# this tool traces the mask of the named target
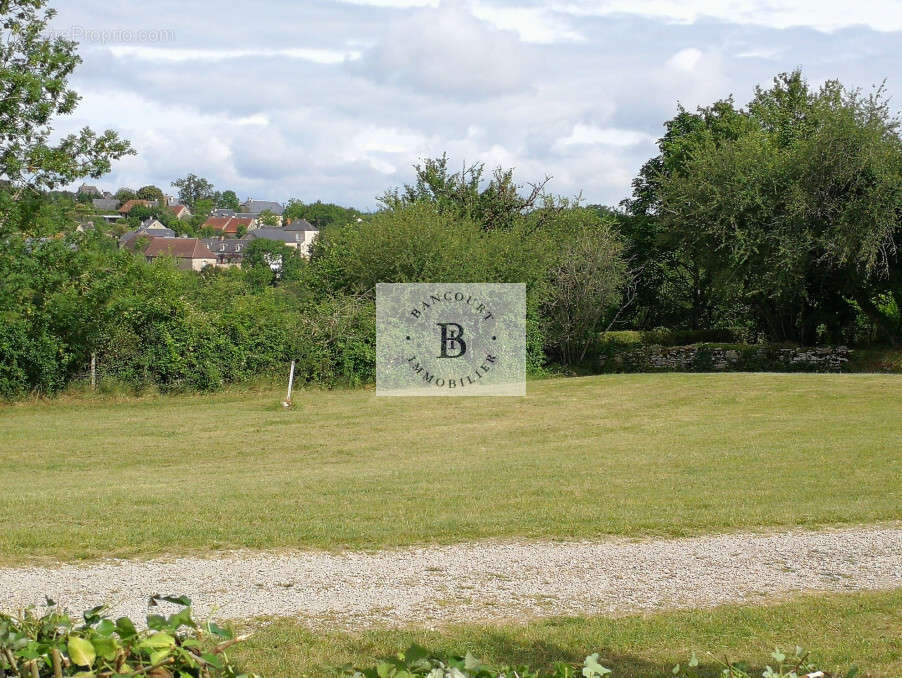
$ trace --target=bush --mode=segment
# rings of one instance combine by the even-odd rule
[[[721,329],[679,330],[663,328],[657,328],[653,330],[629,331],[613,331],[601,333],[600,342],[624,345],[642,345],[681,346],[700,343],[722,343],[733,344],[742,343],[745,337],[745,332],[740,329],[725,328]]]
[[[348,669],[344,672],[354,678],[503,678],[510,676],[526,678],[615,678],[615,673],[601,664],[598,652],[587,656],[581,666],[563,662],[555,662],[550,670],[533,670],[526,666],[508,666],[494,667],[483,663],[468,653],[464,655],[436,655],[415,644],[407,650],[366,669]],[[808,654],[797,646],[793,655],[789,656],[777,650],[770,655],[775,663],[773,667],[767,666],[762,678],[804,678],[808,674],[822,678],[831,678],[830,674],[818,672],[816,666],[808,662]],[[753,678],[745,663],[714,659],[719,674],[725,678]],[[671,672],[677,678],[697,678],[700,662],[694,653],[686,664],[674,666]],[[844,678],[853,678],[857,673],[857,668],[852,667]],[[713,675],[706,671],[704,675]]]
[[[48,599],[49,610],[39,616],[30,608],[18,617],[0,613],[0,675],[11,674],[31,678],[62,678],[68,676],[83,678],[110,676],[146,676],[161,678],[253,678],[255,674],[242,673],[232,665],[225,650],[241,639],[232,637],[231,632],[211,622],[199,626],[192,618],[189,598],[165,596],[154,598],[183,606],[181,610],[169,616],[149,615],[146,619],[147,628],[139,631],[127,616],[112,620],[103,605],[83,612],[83,621],[76,620]]]
[[[379,282],[478,282],[525,283],[527,291],[527,370],[538,373],[552,356],[566,363],[581,360],[595,343],[596,334],[618,302],[625,267],[615,233],[592,211],[572,207],[551,210],[540,220],[525,216],[503,229],[485,230],[482,225],[427,203],[415,203],[376,214],[371,220],[328,230],[317,239],[309,264],[296,260],[293,250],[280,279],[251,251],[243,269],[184,272],[165,259],[148,263],[131,252],[117,250],[112,240],[99,233],[35,241],[14,235],[0,255],[0,277],[11,282],[0,289],[0,321],[0,397],[13,398],[30,392],[53,393],[84,377],[94,355],[101,388],[106,380],[140,390],[154,386],[162,391],[215,390],[230,384],[284,373],[293,359],[299,381],[352,385],[373,382],[375,370],[375,285]]]

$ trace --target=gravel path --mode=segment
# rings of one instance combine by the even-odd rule
[[[349,552],[334,554],[309,551],[282,553],[235,552],[209,559],[191,558],[144,561],[111,561],[88,565],[68,565],[57,568],[0,568],[0,610],[42,603],[45,593],[75,612],[106,601],[114,610],[143,620],[151,594],[188,594],[201,616],[212,612],[216,618],[246,618],[265,615],[296,616],[315,626],[354,627],[389,624],[429,626],[456,621],[531,617],[554,614],[608,614],[667,608],[701,607],[774,597],[802,591],[846,591],[902,587],[902,527],[877,527],[831,531],[724,535],[653,541],[470,543],[367,553]]]

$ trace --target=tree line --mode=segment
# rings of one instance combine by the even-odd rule
[[[526,282],[529,369],[590,363],[602,332],[612,329],[730,330],[756,342],[895,344],[902,334],[902,274],[898,250],[902,208],[902,144],[898,123],[882,87],[867,95],[833,81],[813,89],[799,72],[779,75],[742,107],[729,98],[691,112],[682,108],[666,124],[656,155],[641,168],[628,199],[616,207],[592,206],[549,192],[549,176],[521,184],[510,169],[475,164],[452,172],[446,155],[416,164],[414,183],[383,192],[377,212],[367,215],[324,203],[288,203],[285,216],[307,219],[322,228],[307,261],[277,242],[249,252],[241,269],[182,272],[163,259],[151,263],[118,248],[101,225],[87,233],[74,233],[67,204],[53,192],[79,178],[103,176],[112,162],[133,150],[113,132],[77,134],[52,143],[49,121],[72,111],[78,99],[66,80],[79,61],[73,45],[61,37],[42,37],[51,13],[40,0],[12,0],[6,21],[0,75],[12,90],[0,109],[0,396],[59,391],[79,377],[93,354],[112,382],[134,387],[211,389],[282,370],[289,360],[297,360],[299,379],[322,383],[363,383],[373,379],[376,282]],[[176,184],[188,204],[225,199],[204,179],[190,175]],[[280,271],[270,266],[274,256],[283,258]]]

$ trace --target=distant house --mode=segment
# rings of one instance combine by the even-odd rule
[[[176,234],[173,230],[166,227],[159,221],[153,218],[148,218],[137,229],[124,233],[119,239],[119,248],[127,247],[129,249],[135,249],[139,239],[142,237],[149,238],[175,238]]]
[[[148,262],[160,257],[173,257],[176,261],[178,269],[199,271],[208,266],[216,266],[218,257],[198,238],[153,238],[145,250],[144,255]]]
[[[146,233],[138,230],[132,230],[124,233],[118,238],[118,245],[120,249],[126,248],[130,250],[134,250],[137,248],[139,240],[142,236],[148,237]]]
[[[115,212],[119,208],[120,202],[114,198],[110,199],[106,198],[96,198],[91,201],[93,206],[96,211],[107,212]]]
[[[297,218],[290,221],[283,227],[287,230],[300,231],[318,231],[317,227],[313,225],[305,219],[301,218]]]
[[[210,216],[213,217],[222,218],[235,216],[236,212],[234,210],[223,208],[217,208],[212,211]]]
[[[172,204],[168,206],[170,210],[173,211],[177,219],[184,219],[193,216],[187,206],[179,204]]]
[[[319,232],[319,228],[304,219],[295,219],[283,227],[285,231],[303,234],[299,247],[303,255],[309,257],[310,249],[315,238]]]
[[[258,215],[266,211],[270,211],[275,215],[281,217],[284,209],[280,203],[272,201],[263,201],[248,199],[246,202],[240,205],[242,212]]]
[[[203,239],[203,242],[216,257],[217,261],[217,266],[224,267],[237,266],[241,264],[244,257],[244,252],[249,242],[246,238],[238,239],[228,239],[214,238]]]
[[[158,201],[152,200],[132,199],[125,202],[122,206],[118,208],[118,212],[123,215],[128,215],[133,208],[139,205],[150,207],[156,206]]]
[[[167,227],[157,219],[152,217],[149,217],[141,223],[138,229],[154,237],[175,237],[175,232]]]
[[[310,253],[310,248],[314,239],[318,233],[318,229],[305,221],[307,228],[297,226],[296,229],[291,229],[289,225],[284,228],[268,227],[261,227],[249,232],[246,237],[248,240],[259,238],[281,242],[288,246],[299,250],[303,256],[308,257]]]
[[[77,194],[85,196],[89,196],[99,198],[104,198],[103,194],[96,186],[90,185],[84,183],[77,189]]]
[[[255,219],[250,217],[240,217],[236,216],[220,217],[211,216],[202,224],[202,228],[209,228],[226,237],[234,237],[238,235],[238,231],[242,226],[247,232],[255,229],[257,225]]]

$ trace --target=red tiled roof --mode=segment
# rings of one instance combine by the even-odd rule
[[[210,217],[201,226],[210,228],[224,234],[237,234],[239,227],[244,226],[245,229],[249,229],[253,222],[253,218],[231,217]]]
[[[132,208],[138,205],[151,206],[153,203],[153,201],[137,199],[130,199],[123,204],[118,210],[121,214],[128,214]]]
[[[177,216],[183,211],[187,209],[185,205],[177,204],[173,205],[168,206],[175,214]]]
[[[145,256],[151,257],[164,256],[172,256],[177,258],[198,259],[215,259],[216,255],[200,240],[196,238],[152,238],[150,243],[144,251]]]

